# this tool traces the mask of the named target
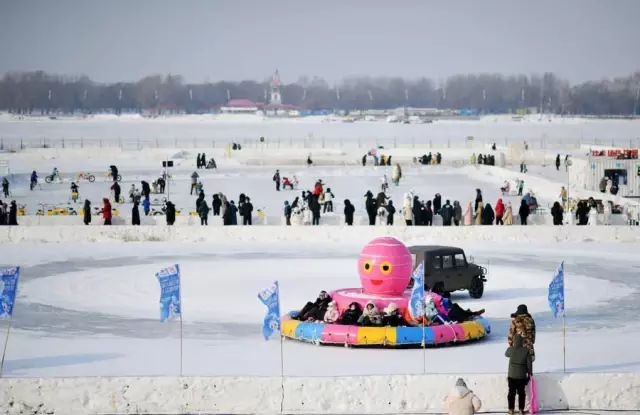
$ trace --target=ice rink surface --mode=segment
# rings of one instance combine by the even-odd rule
[[[570,371],[635,371],[640,367],[632,347],[640,325],[635,320],[638,297],[636,245],[617,246],[613,254],[605,253],[615,247],[564,244],[562,249],[530,245],[463,246],[477,262],[489,268],[489,279],[483,299],[473,300],[465,293],[455,293],[453,299],[467,309],[486,308],[494,332],[486,339],[473,344],[420,350],[367,350],[317,346],[284,340],[282,362],[279,341],[265,343],[260,334],[264,308],[257,299],[257,292],[276,279],[280,280],[283,311],[300,308],[306,301],[314,299],[319,290],[358,286],[356,260],[360,247],[333,245],[299,246],[287,245],[222,246],[213,244],[179,244],[134,243],[123,245],[6,245],[2,250],[12,262],[1,261],[0,266],[22,264],[22,286],[13,322],[4,374],[10,376],[176,375],[180,368],[180,323],[163,324],[158,321],[159,289],[153,273],[172,263],[180,263],[183,277],[183,372],[187,375],[279,375],[281,361],[286,375],[311,376],[422,373],[422,358],[426,358],[427,373],[492,373],[504,371],[509,315],[521,303],[527,303],[538,324],[536,371],[562,371],[561,321],[552,318],[546,303],[546,289],[557,265],[564,259],[567,285],[567,366]]]

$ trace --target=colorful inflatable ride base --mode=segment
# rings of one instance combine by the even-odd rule
[[[291,312],[282,318],[282,335],[287,338],[319,344],[340,344],[350,346],[376,346],[397,347],[438,345],[458,343],[481,339],[491,332],[490,324],[485,318],[477,318],[468,322],[427,326],[374,327],[334,324],[329,324],[322,322],[305,322],[293,319],[297,312]],[[408,248],[398,239],[390,237],[381,237],[373,240],[363,248],[358,260],[358,273],[361,283],[361,288],[345,288],[336,290],[330,293],[332,300],[336,302],[341,314],[353,301],[363,307],[369,302],[374,303],[380,310],[393,303],[405,316],[411,292],[406,290],[414,267],[413,258]],[[430,294],[441,309],[442,298],[434,294]]]

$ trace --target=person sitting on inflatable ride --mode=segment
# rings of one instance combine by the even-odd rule
[[[484,308],[478,311],[472,311],[469,309],[464,310],[456,303],[452,303],[448,312],[448,321],[453,322],[460,323],[473,320],[476,317],[481,316],[485,312]]]
[[[302,321],[322,321],[327,310],[329,304],[332,300],[330,296],[324,290],[319,293],[318,297],[314,303],[308,302],[306,304],[295,318],[296,319]]]
[[[399,310],[397,305],[392,302],[384,310],[384,314],[382,320],[383,326],[397,327],[402,326],[406,326],[406,323]]]
[[[333,301],[328,304],[327,310],[325,313],[324,318],[324,322],[332,324],[337,322],[339,320],[340,314],[336,304],[334,301]]]
[[[359,326],[382,326],[382,317],[378,309],[375,304],[370,300],[366,305],[365,309],[360,317],[357,322]]]
[[[356,302],[352,302],[349,306],[349,308],[344,311],[340,320],[340,323],[344,325],[357,325],[359,319],[363,313],[360,304]]]

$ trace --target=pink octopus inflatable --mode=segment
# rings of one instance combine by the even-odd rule
[[[352,302],[357,302],[364,308],[367,302],[372,301],[381,310],[389,304],[394,303],[402,310],[406,309],[410,294],[406,289],[411,278],[413,266],[413,258],[408,248],[398,239],[391,237],[380,237],[373,240],[364,247],[360,254],[358,261],[358,273],[361,283],[361,288],[345,288],[336,290],[330,293],[333,300],[337,302],[341,313]]]
[[[405,290],[411,278],[413,262],[411,253],[407,247],[400,241],[392,237],[381,237],[373,240],[362,249],[358,261],[358,272],[364,292],[377,295],[401,295]]]

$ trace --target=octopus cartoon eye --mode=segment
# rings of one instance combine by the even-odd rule
[[[373,267],[372,262],[368,260],[363,263],[362,268],[365,273],[369,273],[372,271]]]
[[[380,270],[383,275],[389,275],[392,271],[392,265],[387,261],[385,261],[380,264]]]

